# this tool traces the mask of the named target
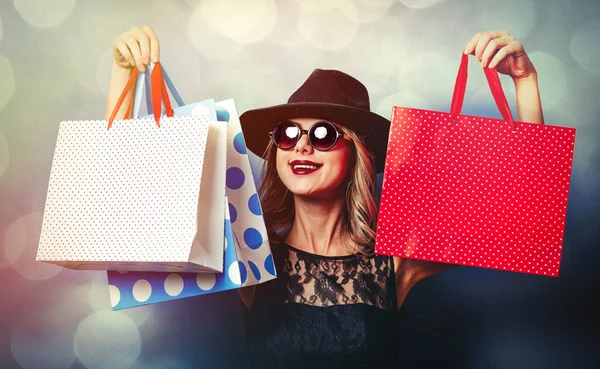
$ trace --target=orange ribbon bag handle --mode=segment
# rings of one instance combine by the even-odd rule
[[[161,107],[164,102],[167,117],[172,117],[174,116],[168,93],[165,84],[161,68],[159,62],[156,62],[151,74],[152,105],[154,112],[154,116],[157,126],[160,127]],[[133,88],[133,94],[135,94],[135,83],[139,75],[139,70],[134,68],[119,98],[116,103],[108,122],[107,130],[110,129],[119,110],[129,91]],[[133,105],[134,96],[132,96],[132,100],[126,112],[125,117],[128,117]]]

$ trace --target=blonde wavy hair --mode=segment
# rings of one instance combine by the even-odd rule
[[[342,223],[341,236],[342,242],[348,251],[354,254],[372,255],[374,250],[377,210],[375,199],[376,176],[373,157],[357,134],[348,128],[335,124],[335,126],[352,140],[354,152],[348,175],[345,181],[346,187],[346,196],[344,218]],[[279,243],[284,242],[293,225],[295,211],[293,194],[285,186],[278,176],[276,165],[268,165],[268,163],[275,163],[277,151],[278,150],[271,139],[263,156],[268,159],[263,163],[261,180],[258,191],[269,238],[271,242]]]

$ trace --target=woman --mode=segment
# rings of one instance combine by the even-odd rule
[[[388,120],[370,112],[368,92],[359,81],[339,71],[326,71],[317,69],[289,99],[287,104],[249,111],[240,116],[248,149],[272,163],[266,167],[259,192],[279,279],[239,290],[247,315],[247,334],[253,365],[261,368],[276,367],[371,368],[388,367],[393,362],[396,345],[394,338],[394,319],[408,292],[419,281],[451,266],[447,265],[373,254],[376,227],[375,174],[383,170],[389,126]],[[512,77],[516,88],[518,120],[543,124],[536,71],[520,43],[505,32],[482,32],[476,34],[465,47],[464,54],[474,54],[483,66],[488,66]],[[150,60],[159,61],[159,41],[150,27],[134,27],[113,41],[114,59],[106,111],[108,117],[134,66],[144,71]]]

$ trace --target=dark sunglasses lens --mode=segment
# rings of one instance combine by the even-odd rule
[[[300,134],[300,130],[298,128],[293,122],[288,121],[284,121],[277,124],[273,130],[273,139],[275,143],[279,148],[283,149],[287,149],[291,148],[295,146],[298,140]]]
[[[313,146],[318,150],[327,150],[334,146],[337,140],[338,133],[334,125],[331,123],[323,121],[324,122],[318,122],[313,125],[309,134],[309,138]]]

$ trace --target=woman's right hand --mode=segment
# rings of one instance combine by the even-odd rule
[[[112,41],[113,56],[116,65],[124,69],[132,69],[136,67],[142,72],[146,71],[144,66],[149,65],[151,59],[155,63],[159,61],[160,53],[159,41],[155,33],[151,27],[147,26],[138,27],[134,26],[129,30],[118,36]]]

